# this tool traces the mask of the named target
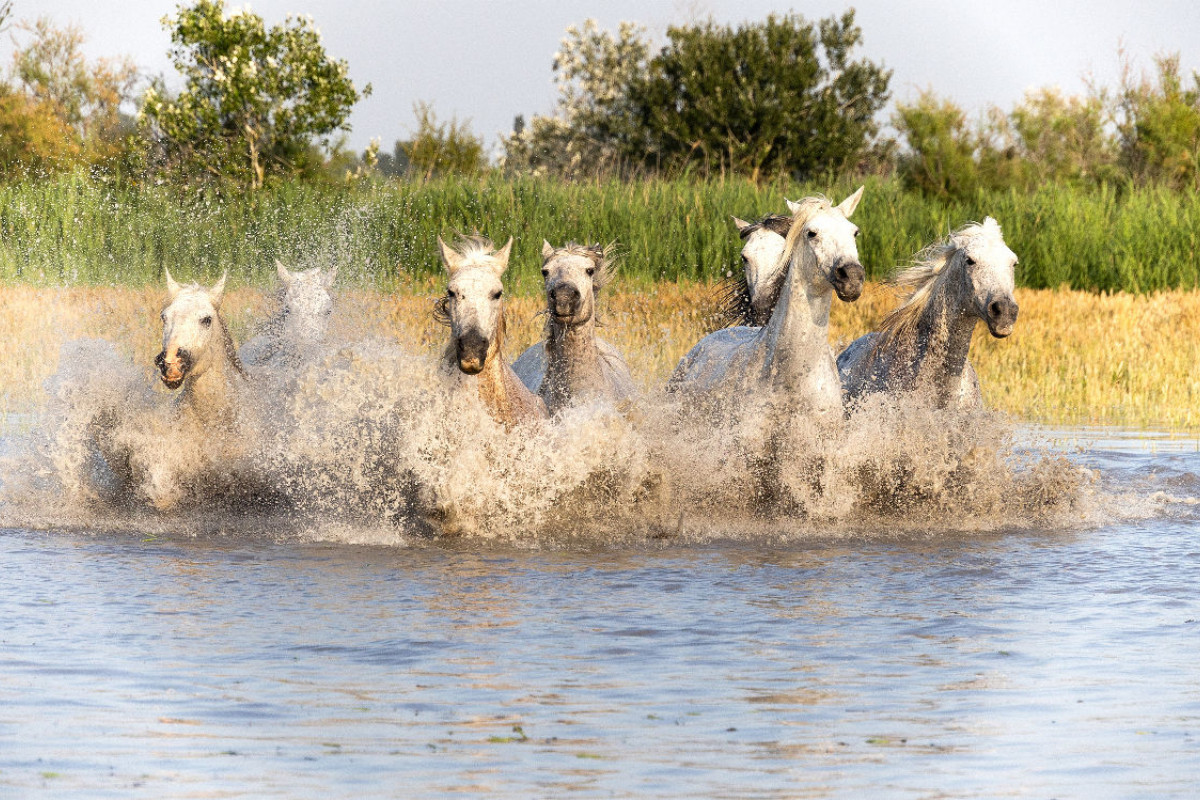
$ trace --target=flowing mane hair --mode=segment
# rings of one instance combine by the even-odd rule
[[[884,319],[871,350],[870,357],[912,341],[920,318],[934,298],[939,295],[952,274],[962,267],[962,260],[955,260],[955,255],[977,238],[1002,235],[999,224],[989,216],[984,223],[970,223],[951,233],[943,240],[926,247],[915,256],[912,264],[894,274],[887,282],[904,300]]]
[[[716,329],[737,325],[751,325],[755,322],[752,296],[744,268],[735,271],[718,283],[715,300],[718,309],[713,317]],[[768,229],[786,239],[792,224],[792,217],[784,214],[770,213],[738,232],[743,241],[758,230]],[[782,286],[783,278],[782,271],[772,275],[768,283],[760,288],[760,293],[767,292],[776,298]]]
[[[465,259],[481,259],[493,256],[497,249],[491,239],[478,233],[468,235],[458,234],[453,248]],[[447,294],[435,299],[433,303],[432,316],[437,323],[449,327],[451,323],[449,311],[449,298]],[[499,325],[497,333],[502,338],[505,326],[504,306],[502,301]]]

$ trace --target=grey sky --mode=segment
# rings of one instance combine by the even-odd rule
[[[789,3],[766,0],[608,0],[602,2],[575,0],[457,0],[447,4],[415,0],[259,0],[249,5],[272,24],[290,14],[312,14],[332,55],[348,60],[356,84],[373,83],[374,94],[355,108],[351,144],[360,150],[373,137],[381,137],[385,149],[411,130],[413,101],[429,100],[441,118],[469,118],[473,128],[493,144],[498,133],[509,130],[514,114],[548,112],[554,104],[551,59],[566,26],[592,16],[611,29],[623,18],[642,22],[660,40],[668,24],[709,15],[727,23],[793,10],[813,20],[856,6],[866,45],[859,52],[893,69],[892,99],[909,99],[927,85],[974,111],[995,103],[1007,109],[1029,88],[1056,84],[1069,93],[1082,91],[1085,71],[1111,86],[1117,78],[1117,48],[1122,43],[1140,67],[1149,69],[1154,53],[1180,51],[1185,70],[1200,69],[1200,4],[1194,0],[1127,2],[1038,1],[984,2],[858,0],[852,3],[823,0]],[[73,21],[85,28],[90,56],[129,54],[146,71],[174,76],[165,54],[170,41],[159,20],[176,9],[176,0],[14,0],[14,16],[27,19],[45,13],[60,22]],[[12,46],[5,40],[0,55],[6,60]]]

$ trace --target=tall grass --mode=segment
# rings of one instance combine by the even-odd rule
[[[500,241],[511,235],[516,238],[511,279],[518,291],[531,291],[540,283],[538,254],[542,240],[618,241],[626,284],[709,281],[737,268],[740,243],[729,218],[784,210],[784,199],[822,191],[839,200],[853,185],[752,184],[742,180],[658,180],[567,183],[548,179],[507,179],[496,176],[415,183],[367,182],[341,188],[293,182],[246,195],[223,198],[186,194],[174,187],[115,188],[79,174],[41,182],[0,186],[0,281],[39,284],[143,284],[159,280],[164,266],[180,278],[213,277],[228,268],[237,283],[268,284],[276,257],[296,266],[340,264],[347,283],[386,289],[402,288],[437,272],[434,237],[478,230]],[[949,203],[905,192],[895,180],[871,180],[855,218],[862,228],[861,255],[870,275],[878,278],[951,229],[988,215],[998,218],[1022,263],[1017,280],[1026,287],[1142,292],[1200,286],[1200,196],[1153,187],[1088,190],[1046,185],[1033,192],[992,192]]]

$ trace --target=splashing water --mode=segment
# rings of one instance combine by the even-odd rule
[[[330,341],[296,370],[255,372],[235,419],[226,427],[199,425],[158,386],[148,369],[135,365],[109,342],[87,339],[64,344],[58,372],[47,384],[49,399],[30,436],[18,441],[0,469],[0,522],[28,526],[134,529],[148,533],[221,532],[395,544],[435,534],[529,542],[660,540],[694,541],[718,538],[886,535],[1092,525],[1121,514],[1157,513],[1163,503],[1105,491],[1096,474],[1045,447],[1017,446],[1011,420],[986,411],[935,410],[918,397],[867,397],[842,420],[821,422],[775,397],[728,400],[716,407],[692,408],[684,397],[652,392],[635,406],[620,409],[601,402],[573,407],[549,422],[528,423],[510,431],[494,422],[477,398],[473,379],[389,340]]]

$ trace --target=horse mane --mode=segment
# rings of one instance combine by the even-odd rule
[[[887,282],[903,299],[900,305],[891,311],[882,323],[872,347],[870,357],[896,346],[900,341],[909,339],[914,335],[918,321],[945,284],[953,270],[946,268],[954,262],[955,254],[976,239],[985,236],[1001,236],[999,224],[990,217],[983,223],[970,223],[951,233],[943,240],[930,245],[919,252],[911,265],[895,273]]]
[[[791,219],[791,225],[786,236],[785,247],[781,260],[781,264],[790,265],[800,240],[800,235],[807,223],[820,213],[831,210],[833,206],[832,202],[823,195],[815,195],[803,199],[793,204],[795,209]]]
[[[744,268],[734,271],[718,283],[715,292],[715,303],[717,310],[712,317],[716,329],[737,325],[750,325],[761,324],[754,316],[753,300]],[[791,227],[792,217],[783,214],[770,213],[738,232],[743,241],[758,230],[766,229],[786,238]],[[772,306],[782,286],[782,273],[772,276],[770,283],[759,289],[774,295]]]
[[[245,376],[246,372],[245,368],[238,355],[237,348],[221,314],[218,308],[216,315],[219,322],[222,334],[222,342],[228,361],[240,375]]]

